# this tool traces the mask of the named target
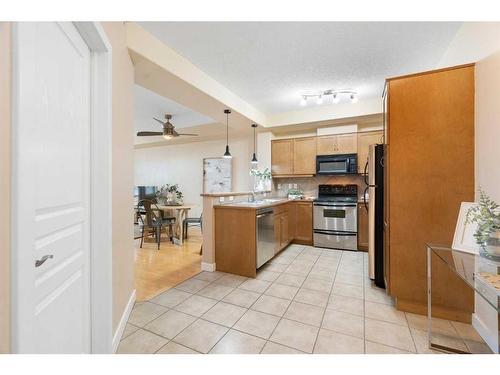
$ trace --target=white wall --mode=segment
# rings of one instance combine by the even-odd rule
[[[436,68],[441,68],[468,63],[472,63],[480,60],[488,56],[498,50],[500,38],[500,22],[466,22],[460,28],[444,54]]]
[[[476,111],[476,178],[477,186],[481,186],[497,203],[500,203],[500,107],[499,103],[500,99],[500,37],[497,41],[498,45],[498,51],[490,56],[480,61],[476,65],[476,95],[475,99]]]
[[[195,217],[200,215],[202,210],[202,200],[200,196],[202,192],[203,180],[202,171],[204,158],[223,156],[225,148],[225,140],[218,140],[167,146],[135,149],[134,153],[135,167],[135,185],[150,185],[159,186],[167,183],[172,184],[179,184],[184,196],[184,202],[188,204],[195,204],[198,206],[188,215]],[[247,191],[251,189],[249,176],[251,155],[253,151],[253,142],[252,138],[230,141],[230,150],[233,157],[233,191]]]

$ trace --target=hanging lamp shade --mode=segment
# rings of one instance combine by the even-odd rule
[[[256,130],[257,124],[252,124],[251,127],[253,128],[254,134],[254,148],[253,155],[251,161],[252,164],[257,164],[258,162],[256,155]]]
[[[225,152],[223,156],[225,158],[232,158],[232,156],[229,149],[228,138],[228,122],[229,114],[232,112],[228,109],[225,109],[224,112],[226,115],[226,147]]]

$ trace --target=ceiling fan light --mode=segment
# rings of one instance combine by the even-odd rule
[[[169,134],[164,134],[163,137],[164,139],[169,140],[173,138],[173,135]]]
[[[226,145],[226,149],[224,154],[223,157],[226,158],[232,158],[232,156],[229,150],[229,145]]]

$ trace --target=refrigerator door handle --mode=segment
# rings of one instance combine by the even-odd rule
[[[367,161],[364,168],[364,181],[367,186],[369,186],[368,177],[367,169],[368,169],[369,162],[367,159]]]
[[[366,194],[370,186],[367,186],[364,191],[363,196],[364,208],[365,206],[366,212],[368,212],[368,207],[366,199]]]

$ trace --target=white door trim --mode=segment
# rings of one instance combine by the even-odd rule
[[[112,353],[113,328],[112,323],[112,236],[111,232],[112,222],[112,161],[111,156],[112,142],[112,49],[107,37],[99,22],[75,22],[74,25],[91,51],[91,153],[90,174],[91,178],[90,201],[90,239],[91,343],[91,353]],[[14,255],[11,262],[13,295],[17,295],[21,292],[15,289],[17,284],[15,280],[19,273],[19,265]],[[13,94],[12,113],[12,126],[15,130],[18,120],[18,109],[15,96]],[[20,315],[14,298],[11,308],[13,318]],[[12,37],[14,51],[16,48],[17,28],[14,22]],[[16,327],[12,324],[12,343],[16,342]],[[13,63],[13,77],[16,77],[16,61]],[[11,250],[14,254],[16,248],[13,242]],[[16,192],[16,186],[12,186],[12,191]],[[13,235],[15,230],[14,225],[12,229]],[[13,184],[17,183],[14,178]]]

